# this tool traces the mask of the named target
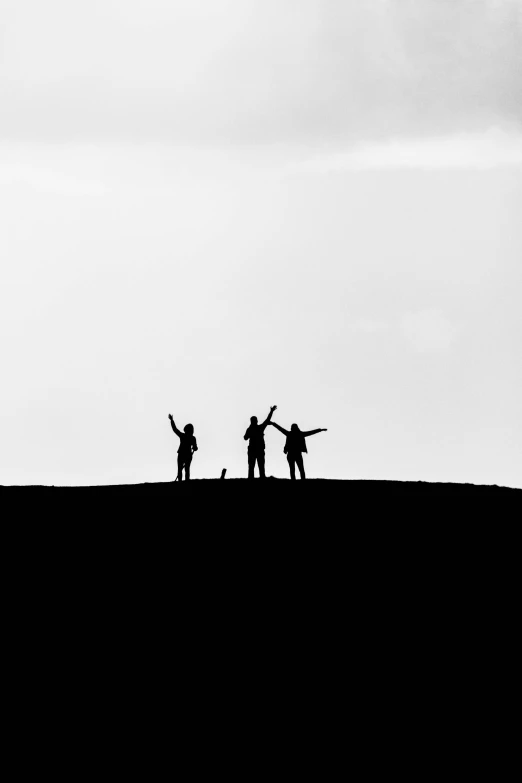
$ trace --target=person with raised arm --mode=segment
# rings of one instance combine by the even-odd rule
[[[177,428],[171,414],[168,415],[174,433],[179,437],[180,441],[177,460],[178,468],[178,472],[177,477],[178,481],[182,481],[182,477],[183,469],[185,472],[185,480],[190,480],[190,467],[194,451],[198,450],[197,442],[194,433],[194,428],[192,424],[186,424],[182,432]]]
[[[301,431],[296,423],[292,424],[289,431],[272,421],[268,422],[286,436],[286,440],[284,450],[289,464],[291,480],[296,480],[295,467],[297,463],[301,479],[306,479],[303,458],[303,453],[307,453],[306,443],[305,439],[310,436],[327,430],[323,428],[306,431]]]
[[[256,416],[252,416],[250,420],[250,424],[244,436],[244,440],[249,440],[248,451],[248,479],[254,479],[254,468],[257,461],[260,479],[265,479],[265,449],[264,432],[267,426],[270,422],[274,411],[276,410],[277,406],[272,406],[266,419],[262,424],[258,424],[258,420]]]

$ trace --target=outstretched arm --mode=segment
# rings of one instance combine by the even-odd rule
[[[263,429],[270,423],[273,413],[277,408],[277,406],[272,406],[268,415],[264,422],[260,425]]]
[[[290,434],[289,431],[288,431],[276,423],[271,421],[269,422],[271,425],[272,426],[276,428],[282,433],[288,436]]]
[[[170,420],[171,426],[176,435],[178,435],[179,438],[180,436],[181,438],[182,434],[177,428],[171,414],[168,415],[170,416],[168,416]]]
[[[301,434],[305,437],[319,433],[327,430],[328,429],[322,428],[319,429],[317,429],[309,431],[303,431]]]

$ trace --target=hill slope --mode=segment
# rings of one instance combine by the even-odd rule
[[[412,521],[420,524],[424,521],[473,521],[486,512],[492,520],[511,517],[517,506],[522,509],[522,490],[492,486],[429,483],[421,482],[353,481],[313,479],[304,482],[274,479],[263,481],[199,479],[186,483],[170,483],[85,487],[0,487],[0,497],[4,510],[19,515],[41,519],[46,515],[77,521],[87,517],[93,521],[134,521],[149,522],[196,521],[200,522],[222,520],[236,521],[263,520],[270,525],[275,521],[328,523],[351,522],[356,518],[358,522]]]

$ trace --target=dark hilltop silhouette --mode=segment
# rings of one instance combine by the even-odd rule
[[[0,487],[0,499],[4,519],[36,521],[40,524],[59,519],[72,524],[83,522],[96,526],[101,522],[147,525],[172,524],[185,526],[193,522],[218,528],[237,521],[243,530],[260,523],[263,529],[271,529],[274,524],[319,531],[331,530],[366,531],[369,535],[374,525],[396,530],[405,523],[413,523],[415,530],[443,531],[449,523],[473,527],[483,520],[494,526],[509,524],[519,519],[522,508],[522,489],[466,484],[357,480],[310,479],[299,481],[269,477],[262,481],[217,477],[213,479],[194,479],[190,481],[128,485],[81,487]]]
[[[171,482],[83,487],[27,486],[0,487],[0,501],[4,519],[31,519],[39,523],[59,519],[70,524],[85,522],[90,526],[100,523],[179,524],[186,525],[195,521],[201,524],[221,527],[231,522],[239,522],[242,529],[255,530],[259,522],[266,531],[277,522],[279,531],[293,527],[318,531],[359,529],[369,534],[374,524],[392,529],[405,522],[414,523],[414,530],[427,530],[433,522],[440,531],[448,522],[475,525],[486,516],[492,524],[520,518],[522,490],[505,487],[465,484],[362,480],[306,479],[302,454],[307,453],[306,439],[327,429],[323,428],[303,431],[294,423],[288,430],[272,420],[274,404],[262,424],[253,415],[243,438],[248,442],[248,479],[227,479],[227,469],[222,467],[220,478],[191,478],[191,463],[198,446],[192,424],[186,424],[182,431],[176,426],[172,413],[168,415],[172,429],[179,439],[176,478]],[[269,424],[286,436],[284,450],[290,467],[290,480],[265,476],[265,432]],[[253,481],[256,464],[261,481]],[[295,482],[296,465],[302,480]],[[519,507],[513,516],[512,505]]]

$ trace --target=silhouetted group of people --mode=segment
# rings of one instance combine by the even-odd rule
[[[284,451],[289,464],[291,480],[295,480],[296,476],[295,469],[297,465],[301,479],[306,479],[303,458],[303,453],[307,453],[306,438],[310,436],[327,430],[323,428],[306,431],[301,431],[296,423],[292,424],[289,431],[271,420],[277,406],[272,406],[266,419],[260,425],[256,416],[251,417],[250,424],[245,433],[244,440],[248,441],[248,478],[253,480],[256,463],[261,480],[265,478],[265,442],[264,438],[266,427],[270,425],[274,427],[286,436]],[[186,424],[182,432],[177,428],[171,414],[169,414],[172,429],[180,439],[180,443],[178,451],[178,470],[177,479],[182,482],[184,470],[186,480],[190,480],[190,466],[194,452],[198,450],[197,442],[194,433],[194,428],[192,424]]]

